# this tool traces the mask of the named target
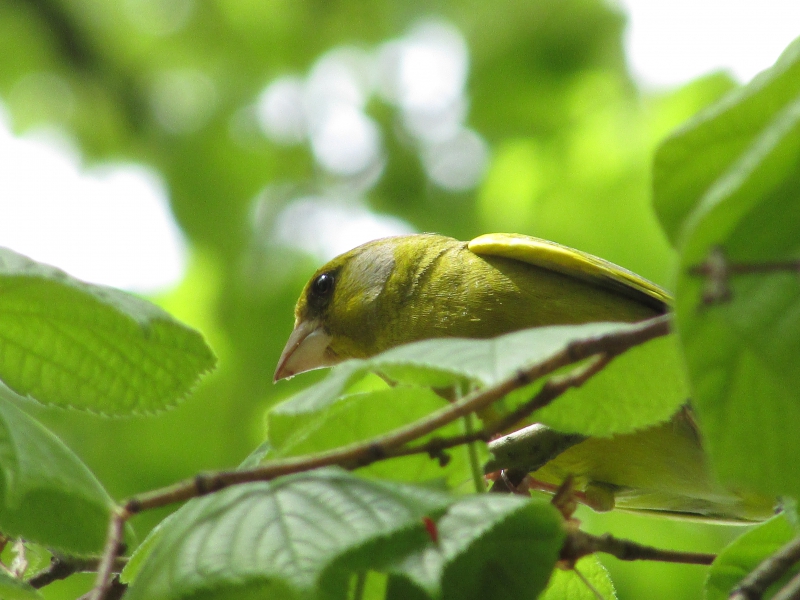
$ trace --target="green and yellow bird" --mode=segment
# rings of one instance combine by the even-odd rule
[[[515,234],[486,234],[467,242],[435,234],[418,234],[374,240],[333,259],[314,274],[296,303],[295,326],[276,367],[275,380],[338,363],[348,358],[367,358],[398,345],[436,337],[488,338],[524,328],[603,321],[635,322],[668,312],[670,299],[665,291],[634,273],[599,258],[546,240]],[[535,478],[557,484],[571,474],[582,491],[603,490],[617,507],[727,521],[761,520],[773,514],[773,500],[731,492],[714,483],[708,470],[696,428],[684,415],[651,429],[606,439],[590,438],[573,445],[533,473]]]

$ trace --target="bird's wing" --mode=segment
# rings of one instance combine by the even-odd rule
[[[671,304],[671,298],[667,292],[658,286],[628,270],[589,254],[543,239],[517,234],[494,233],[479,236],[468,243],[468,249],[479,256],[493,256],[517,260],[566,275],[578,278],[593,284],[616,292],[663,311]]]

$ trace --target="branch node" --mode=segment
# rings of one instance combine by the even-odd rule
[[[135,497],[130,499],[123,505],[122,510],[126,512],[132,516],[138,514],[142,509],[141,503],[138,498]]]

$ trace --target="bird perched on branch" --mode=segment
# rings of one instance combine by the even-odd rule
[[[669,312],[670,296],[660,287],[621,267],[591,255],[552,242],[516,234],[487,234],[466,242],[432,233],[379,239],[356,248],[331,260],[314,274],[302,292],[295,309],[295,325],[275,370],[275,381],[309,370],[333,365],[350,358],[368,358],[395,346],[430,338],[448,337],[487,338],[525,328],[607,321],[635,322]],[[555,485],[570,475],[585,495],[601,499],[596,506],[617,507],[727,521],[761,520],[772,514],[772,500],[735,493],[716,484],[706,466],[699,434],[689,411],[684,408],[672,421],[632,434],[555,443],[560,453],[534,471],[533,476]],[[547,436],[562,435],[548,430]]]

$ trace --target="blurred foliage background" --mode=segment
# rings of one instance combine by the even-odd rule
[[[726,74],[712,74],[679,90],[655,93],[639,90],[627,71],[622,43],[625,15],[602,0],[499,0],[495,2],[392,0],[377,2],[302,0],[5,0],[0,3],[0,97],[18,134],[45,125],[59,129],[77,145],[86,164],[126,161],[147,165],[159,173],[168,189],[172,211],[191,248],[190,266],[182,284],[153,300],[205,334],[220,358],[219,367],[180,407],[166,414],[118,420],[26,406],[61,436],[88,463],[113,495],[120,498],[208,470],[236,466],[265,437],[263,414],[268,407],[319,377],[312,373],[273,386],[272,371],[293,323],[292,308],[303,284],[320,262],[372,236],[407,231],[435,231],[465,239],[490,231],[511,231],[544,237],[600,255],[669,287],[672,253],[650,207],[650,161],[653,148],[671,129],[736,85]],[[713,552],[734,534],[729,529],[619,515],[585,514],[588,528],[667,547]],[[700,598],[703,568],[640,564],[628,565],[605,559],[622,598]],[[48,598],[74,597],[89,580],[79,578],[44,589]],[[162,517],[164,513],[139,516],[133,523],[141,537]]]

